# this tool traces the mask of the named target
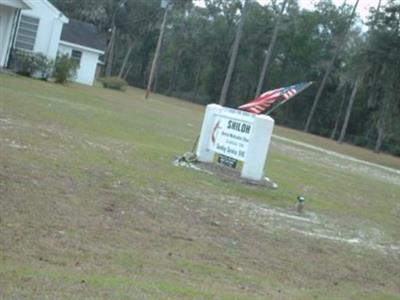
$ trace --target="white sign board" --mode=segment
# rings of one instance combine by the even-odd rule
[[[252,130],[252,126],[254,122],[254,116],[244,112],[236,110],[228,110],[223,114],[216,114],[214,118],[212,129],[210,137],[211,140],[208,148],[216,153],[225,155],[244,162],[246,155]]]
[[[206,162],[213,162],[215,153],[221,154],[244,162],[241,174],[242,177],[254,180],[261,180],[264,175],[264,168],[274,124],[274,120],[268,116],[262,115],[256,115],[242,111],[223,107],[215,104],[209,104],[206,110],[196,153],[199,161]]]

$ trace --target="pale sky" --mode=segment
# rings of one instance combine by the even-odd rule
[[[370,7],[377,7],[379,0],[360,0],[357,8],[357,12],[361,17],[364,20],[368,15]],[[317,0],[298,0],[300,7],[303,7],[308,9],[312,9],[314,5],[314,4],[318,2]],[[333,0],[332,2],[337,6],[338,6],[342,5],[345,1],[348,5],[354,5],[356,1],[357,0]],[[382,6],[388,1],[386,0],[382,0],[381,6],[382,4]],[[259,2],[264,2],[267,0],[262,0]]]
[[[371,7],[377,7],[379,0],[360,0],[357,8],[357,12],[363,20],[365,20],[368,14],[370,6]],[[311,10],[313,9],[314,4],[318,2],[318,0],[298,0],[300,7],[305,8]],[[332,0],[335,5],[338,6],[342,5],[344,1],[345,2],[350,5],[354,5],[356,1],[357,0]],[[264,4],[268,4],[271,0],[257,0],[261,3]],[[203,0],[195,0],[195,1],[198,5],[202,5]],[[388,0],[382,0],[382,4],[380,5],[384,6],[387,1]]]

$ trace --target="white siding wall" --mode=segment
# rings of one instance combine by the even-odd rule
[[[60,52],[66,54],[71,55],[73,49],[74,50],[81,51],[82,53],[81,61],[80,66],[77,72],[77,76],[75,79],[76,82],[87,85],[93,85],[94,80],[98,61],[99,54],[97,53],[86,50],[79,47],[73,47],[68,45],[60,44],[59,49]]]
[[[0,67],[1,67],[5,66],[6,62],[6,57],[8,50],[10,40],[12,31],[12,27],[16,11],[16,9],[6,6],[0,5]]]
[[[72,51],[72,48],[68,46],[61,44],[60,44],[58,49],[60,53],[65,54],[71,55]]]
[[[40,19],[34,48],[33,52],[39,52],[44,54],[49,58],[54,59],[56,58],[58,46],[60,39],[63,23],[60,16],[55,14],[55,12],[43,1],[30,1],[31,6],[32,4],[32,9],[30,10],[23,11],[22,14],[27,16],[34,17]]]

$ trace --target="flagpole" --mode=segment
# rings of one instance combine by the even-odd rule
[[[269,115],[279,107],[288,101],[292,98],[298,95],[299,94],[311,85],[314,83],[312,82],[310,82],[300,90],[293,96],[281,102],[277,105],[265,113],[265,115]]]
[[[149,95],[151,91],[152,83],[154,78],[154,74],[156,69],[156,66],[158,63],[161,50],[161,47],[163,40],[166,24],[167,16],[169,9],[169,4],[167,3],[166,5],[162,23],[158,40],[155,52],[152,63],[149,77],[146,91],[145,95],[145,99],[148,99]]]

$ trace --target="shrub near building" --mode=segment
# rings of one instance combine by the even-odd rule
[[[10,64],[10,68],[18,74],[25,76],[29,76],[38,77],[45,80],[49,77],[54,66],[54,61],[47,58],[44,54],[40,53],[32,53],[19,49],[15,49],[12,53]]]
[[[115,89],[115,90],[126,91],[128,84],[125,80],[118,77],[104,77],[106,78],[102,78],[101,81],[103,85],[104,88]]]
[[[46,81],[50,76],[54,77],[56,83],[60,83],[63,84],[72,79],[76,76],[78,65],[76,61],[66,54],[62,55],[58,55],[55,62],[53,60],[49,59],[42,53],[32,53],[19,49],[15,49],[12,54],[12,57],[10,63],[10,68],[16,73],[25,76],[40,78]]]
[[[63,84],[72,79],[76,76],[77,69],[78,67],[78,63],[72,58],[67,54],[57,55],[53,74],[56,83],[60,83]]]

